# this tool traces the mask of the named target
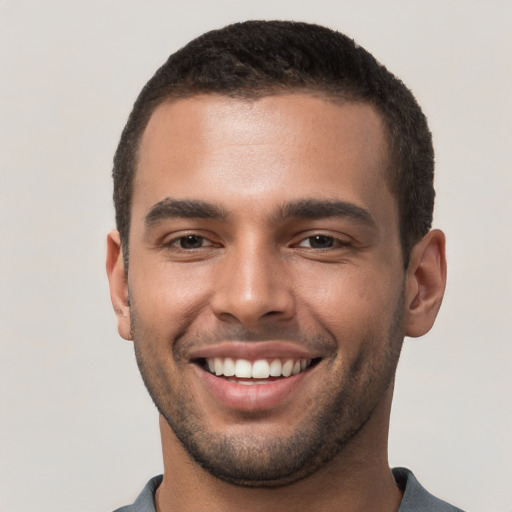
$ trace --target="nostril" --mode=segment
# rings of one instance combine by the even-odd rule
[[[264,314],[263,316],[265,317],[272,316],[276,316],[283,313],[279,312],[281,311],[274,310],[276,311],[270,311]]]

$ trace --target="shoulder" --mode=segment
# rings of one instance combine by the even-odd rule
[[[463,512],[462,510],[443,501],[429,493],[418,481],[412,472],[405,468],[394,468],[392,471],[397,483],[404,492],[401,504],[398,512]]]
[[[133,504],[116,509],[114,512],[156,512],[155,502],[154,499],[156,491],[162,480],[163,476],[159,475],[151,479],[146,485]]]
[[[393,468],[393,474],[397,483],[404,492],[401,504],[398,512],[463,512],[462,510],[447,503],[437,498],[424,489],[411,471],[405,468]],[[154,499],[155,493],[162,480],[162,474],[151,479],[146,485],[134,503],[117,509],[113,512],[156,512]]]

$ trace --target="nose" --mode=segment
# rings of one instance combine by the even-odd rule
[[[242,249],[233,248],[221,263],[215,278],[213,295],[210,304],[215,315],[221,320],[234,323],[238,323],[245,327],[254,328],[267,321],[284,322],[292,318],[295,313],[295,302],[292,290],[292,281],[287,278],[286,261],[275,251],[263,247],[257,247],[253,244]]]

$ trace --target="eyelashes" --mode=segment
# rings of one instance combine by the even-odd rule
[[[169,245],[178,247],[184,250],[194,250],[199,249],[203,247],[211,247],[215,245],[209,240],[205,237],[199,235],[193,234],[189,234],[191,235],[182,236],[175,239],[170,242]]]
[[[211,238],[202,234],[194,233],[188,233],[183,235],[175,237],[163,244],[167,249],[171,250],[187,252],[195,252],[202,249],[223,248],[223,243],[212,240]],[[290,248],[304,249],[316,251],[323,251],[350,247],[352,244],[350,240],[323,233],[319,233],[300,238],[297,242],[289,244]]]
[[[322,250],[335,248],[338,247],[346,247],[350,246],[350,242],[341,239],[330,235],[320,234],[309,236],[301,240],[296,246],[299,247],[313,249],[318,249]]]

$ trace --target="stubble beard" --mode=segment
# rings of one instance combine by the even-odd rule
[[[202,411],[196,408],[192,397],[172,388],[162,371],[155,373],[155,366],[150,354],[146,354],[138,342],[145,333],[138,333],[136,315],[132,305],[131,322],[136,358],[143,380],[153,401],[191,458],[214,477],[239,486],[269,488],[285,486],[310,475],[340,454],[363,429],[388,390],[392,385],[403,341],[403,314],[404,294],[402,293],[389,329],[385,353],[381,359],[373,357],[372,364],[366,364],[369,353],[376,343],[365,343],[366,349],[353,364],[342,382],[331,383],[321,398],[321,403],[315,404],[307,422],[302,422],[287,438],[277,435],[265,439],[250,434],[239,436],[208,431]]]

